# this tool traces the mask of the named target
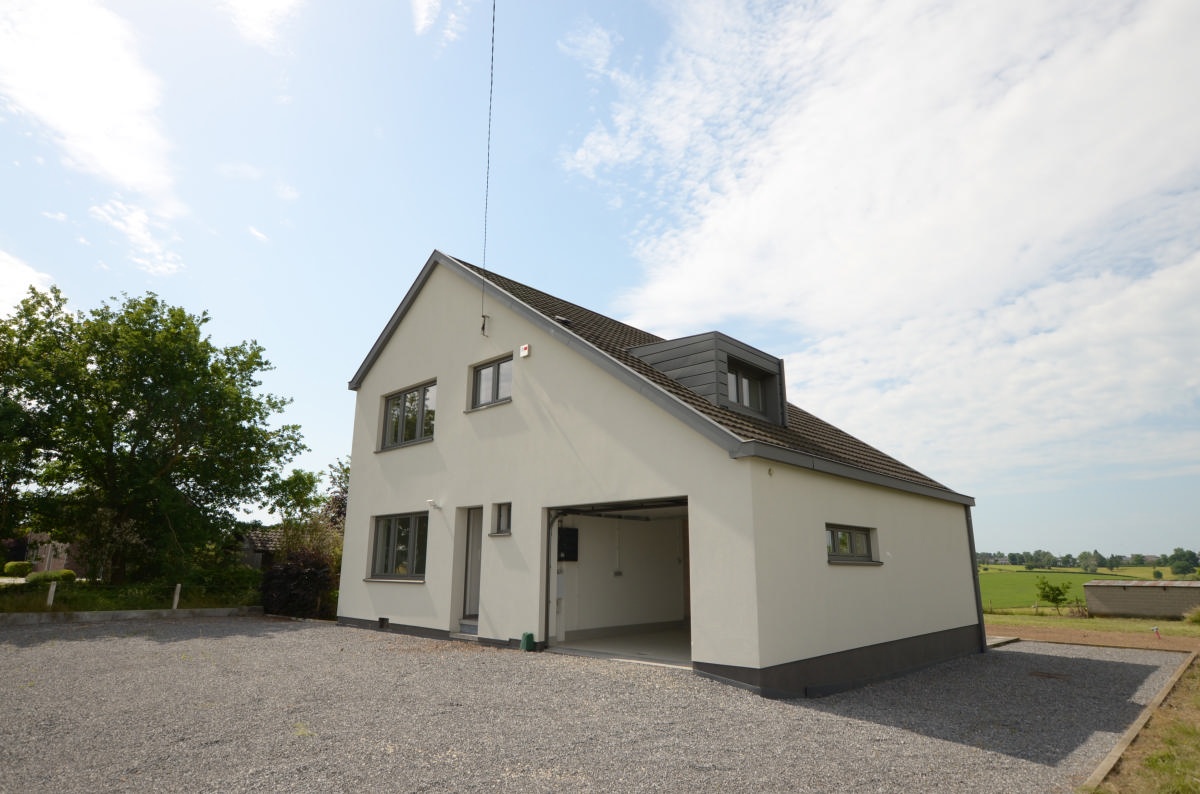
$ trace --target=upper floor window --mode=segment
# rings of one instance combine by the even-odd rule
[[[385,415],[382,448],[388,448],[412,442],[427,440],[433,438],[436,409],[436,382],[431,382],[388,397],[385,403]]]
[[[513,357],[509,357],[475,367],[473,373],[473,388],[472,407],[476,408],[511,399]]]
[[[731,360],[728,365],[727,383],[728,391],[728,399],[733,402],[759,412],[764,411],[763,390],[763,380],[761,376],[753,371]]]

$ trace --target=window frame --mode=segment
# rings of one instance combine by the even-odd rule
[[[512,401],[513,364],[514,357],[511,353],[506,356],[473,366],[471,370],[470,386],[471,390],[470,401],[470,406],[472,410],[484,408]],[[490,377],[490,393],[486,399],[481,399],[481,378],[486,372]],[[501,395],[502,377],[502,368],[508,364],[508,388],[506,394]]]
[[[827,560],[829,564],[856,565],[883,565],[878,556],[877,532],[876,528],[830,523],[825,524],[826,535]],[[840,539],[845,536],[849,549],[848,553],[839,551]]]
[[[369,561],[369,580],[402,581],[424,581],[428,549],[429,511],[381,515],[373,517]],[[393,571],[397,568],[396,552],[399,547],[399,534],[402,529],[408,535],[406,545],[405,573],[387,573],[389,569]],[[394,532],[393,536],[384,543],[379,540],[381,531]],[[381,562],[379,555],[381,549],[385,551],[386,559]],[[411,539],[415,528],[416,540]]]
[[[433,440],[435,432],[437,389],[436,378],[384,396],[382,431],[380,442],[380,450],[387,450]],[[415,396],[417,413],[415,419],[416,436],[408,439],[403,438],[408,399],[410,395]],[[393,433],[393,405],[399,406],[400,410],[397,433]]]
[[[492,530],[488,533],[492,536],[510,536],[512,532],[512,502],[506,502],[504,503],[494,503],[492,510]]]
[[[727,360],[726,383],[727,399],[736,406],[742,409],[763,415],[767,414],[766,396],[767,374],[732,357]]]

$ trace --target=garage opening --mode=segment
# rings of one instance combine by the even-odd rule
[[[546,634],[549,648],[557,651],[691,666],[689,550],[687,497],[666,497],[657,499],[556,507],[549,510],[549,565]]]

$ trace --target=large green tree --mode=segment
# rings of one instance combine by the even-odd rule
[[[150,294],[75,314],[68,313],[61,292],[32,290],[0,332],[0,363],[16,362],[0,371],[0,412],[7,407],[27,429],[24,448],[0,451],[5,460],[16,461],[10,483],[1,483],[19,495],[24,514],[59,540],[77,543],[91,575],[101,574],[114,581],[163,575],[184,564],[194,550],[231,530],[238,507],[261,501],[267,481],[304,448],[297,425],[271,426],[288,401],[259,391],[261,374],[271,368],[262,347],[253,341],[219,348],[203,332],[209,314],[193,315]]]

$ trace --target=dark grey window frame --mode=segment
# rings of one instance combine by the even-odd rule
[[[471,386],[471,408],[476,409],[504,403],[511,402],[512,368],[514,357],[510,355],[481,364],[472,367]],[[484,396],[480,395],[481,376],[488,371],[491,375],[491,381],[490,394]],[[501,368],[507,363],[509,376],[509,390],[507,394],[501,395]]]
[[[506,502],[504,503],[495,503],[493,506],[492,528],[489,534],[493,536],[507,536],[511,535],[512,527],[511,520],[512,502]]]
[[[383,427],[380,449],[385,450],[433,440],[436,413],[437,381],[431,380],[405,389],[386,396],[384,400]],[[406,405],[410,395],[415,395],[417,413],[415,419],[415,435],[411,438],[404,438],[404,432]],[[393,406],[398,406],[400,410],[398,423],[393,423]],[[433,405],[429,405],[431,390]],[[392,432],[394,426],[399,429],[397,433]]]
[[[373,518],[373,530],[371,536],[370,579],[397,581],[425,581],[428,535],[428,511],[410,513],[381,515]],[[394,573],[400,562],[396,557],[402,530],[406,535],[404,567],[407,573]],[[392,533],[386,543],[381,543],[380,532]],[[386,554],[385,560],[378,559],[381,549]]]
[[[877,556],[877,529],[868,527],[826,523],[827,559],[830,564],[861,565],[882,565]],[[843,536],[849,544],[849,552],[839,551],[840,541]]]
[[[729,401],[739,407],[758,414],[766,415],[766,392],[768,375],[755,368],[730,357],[727,364],[726,388]],[[757,405],[753,404],[751,392],[757,397]]]

